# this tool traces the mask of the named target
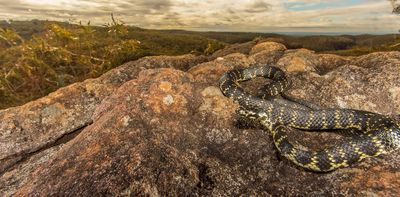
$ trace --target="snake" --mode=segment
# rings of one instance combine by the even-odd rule
[[[234,100],[239,106],[237,113],[244,118],[258,122],[263,128],[271,133],[274,144],[280,154],[293,163],[309,171],[322,172],[329,172],[343,167],[347,167],[366,158],[389,153],[399,149],[400,145],[400,125],[398,121],[386,115],[361,110],[341,108],[331,108],[317,109],[297,104],[293,105],[278,102],[273,99],[289,89],[290,83],[283,70],[273,65],[264,65],[230,70],[223,74],[219,81],[219,87],[224,96]],[[347,137],[342,141],[326,148],[315,150],[311,150],[310,148],[297,146],[289,140],[287,132],[290,128],[302,130],[319,131],[328,132],[342,130],[351,130],[353,135]],[[246,81],[256,78],[257,77],[263,77],[272,81],[260,89],[259,93],[254,95],[246,92],[240,83]]]

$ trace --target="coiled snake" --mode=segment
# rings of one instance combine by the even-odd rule
[[[220,88],[223,94],[237,102],[240,106],[238,112],[241,116],[258,121],[264,127],[272,133],[274,143],[280,154],[297,165],[312,171],[316,171],[325,172],[334,170],[341,167],[346,167],[367,157],[376,156],[390,152],[400,147],[400,127],[399,123],[387,116],[375,113],[365,111],[349,109],[316,109],[304,107],[300,107],[297,105],[288,105],[277,102],[271,98],[285,91],[289,85],[289,83],[283,71],[276,67],[270,66],[263,66],[261,67],[251,67],[243,69],[238,69],[227,72],[220,78]],[[288,139],[286,132],[287,127],[297,128],[303,130],[354,130],[356,135],[346,138],[346,141],[331,147],[317,151],[307,150],[294,146]],[[256,77],[265,77],[273,80],[271,83],[262,88],[262,95],[256,96],[247,93],[239,84],[239,82],[246,81]]]

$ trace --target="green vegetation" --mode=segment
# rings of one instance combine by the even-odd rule
[[[326,51],[323,53],[328,53],[346,56],[357,56],[366,54],[374,52],[385,51],[400,51],[400,36],[396,35],[387,35],[383,36],[380,36],[380,39],[377,39],[377,37],[367,36],[367,38],[361,41],[353,46],[346,49],[333,51]]]
[[[43,96],[63,86],[89,78],[97,77],[107,71],[126,62],[150,55],[178,55],[190,53],[198,55],[209,55],[229,44],[266,39],[285,44],[289,48],[307,48],[322,53],[332,53],[342,55],[360,55],[377,51],[400,50],[400,35],[364,35],[352,36],[348,35],[334,36],[292,36],[275,34],[253,33],[219,32],[199,32],[176,30],[149,30],[125,25],[112,17],[110,23],[101,27],[95,26],[59,22],[34,20],[30,21],[13,21],[9,23],[0,20],[0,109],[18,105]]]

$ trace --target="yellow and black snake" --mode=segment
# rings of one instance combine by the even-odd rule
[[[325,172],[348,166],[367,157],[375,156],[393,151],[400,147],[400,126],[398,122],[387,116],[375,113],[365,111],[349,109],[316,109],[304,107],[299,107],[299,105],[288,105],[277,102],[271,98],[285,91],[289,85],[289,83],[283,71],[276,67],[270,66],[263,66],[232,70],[226,73],[220,78],[220,88],[223,94],[240,104],[238,111],[240,115],[257,121],[272,133],[274,143],[280,153],[289,160],[302,167],[314,171]],[[317,151],[305,150],[295,146],[289,141],[286,132],[287,127],[295,128],[305,130],[336,130],[340,129],[357,131],[356,135],[349,137],[344,142],[326,149]],[[272,79],[271,83],[262,88],[262,94],[254,96],[244,91],[239,82],[246,81],[256,77],[263,77]]]

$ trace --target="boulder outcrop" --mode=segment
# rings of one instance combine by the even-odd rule
[[[101,195],[142,196],[211,196],[263,195],[292,196],[395,196],[400,194],[400,152],[368,159],[349,167],[326,173],[309,172],[280,157],[268,132],[248,125],[235,114],[237,104],[222,95],[218,87],[218,80],[223,73],[234,68],[244,68],[252,65],[273,64],[285,70],[293,84],[287,94],[324,107],[337,107],[367,110],[396,117],[400,112],[400,52],[381,52],[359,57],[343,57],[325,54],[317,54],[306,49],[288,50],[281,44],[269,42],[256,44],[250,49],[247,43],[246,54],[230,50],[217,52],[224,56],[200,57],[189,55],[174,57],[147,57],[121,66],[96,79],[92,79],[63,88],[45,97],[21,106],[0,111],[0,196],[44,196],[48,195],[83,196]],[[340,137],[325,133],[290,131],[291,139],[297,143],[316,149],[334,144]],[[244,83],[246,90],[254,91],[267,81],[261,79]]]

